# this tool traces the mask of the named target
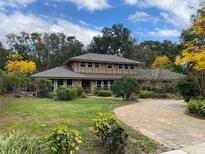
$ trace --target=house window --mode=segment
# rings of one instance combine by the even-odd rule
[[[112,90],[112,86],[114,82],[112,79],[110,82],[110,87]]]
[[[124,66],[124,69],[128,69],[129,67],[128,63],[127,65],[126,63]]]
[[[119,64],[119,69],[122,69],[123,67],[123,65],[121,64]]]
[[[63,86],[63,81],[64,80],[61,79],[57,80],[58,86],[57,84],[58,87]]]
[[[95,68],[99,68],[99,63],[95,63]]]
[[[54,89],[54,80],[52,78],[51,82],[52,80],[52,85],[51,86],[53,91]]]
[[[70,79],[67,80],[67,85],[68,87],[72,87],[72,80]]]
[[[108,81],[106,80],[104,80],[104,89],[106,89],[107,91],[108,87]]]
[[[85,67],[85,62],[81,62],[80,65],[81,67]]]
[[[101,80],[97,80],[97,89],[101,89]]]
[[[130,65],[130,69],[134,69],[134,65]]]
[[[88,63],[88,67],[92,67],[92,63]]]
[[[112,64],[107,64],[108,69],[109,68],[112,68]]]

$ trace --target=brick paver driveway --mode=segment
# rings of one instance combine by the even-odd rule
[[[121,107],[115,109],[114,112],[119,118],[130,126],[137,130],[141,132],[145,135],[149,137],[170,148],[178,149],[187,147],[205,142],[205,119],[199,119],[189,116],[184,113],[186,104],[184,101],[180,100],[156,99],[142,99],[137,103]]]

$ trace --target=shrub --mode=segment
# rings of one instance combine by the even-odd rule
[[[7,83],[6,80],[7,82],[7,77],[5,73],[2,71],[0,71],[0,95],[2,95],[7,92]]]
[[[43,98],[44,97],[49,97],[49,94],[52,90],[52,81],[48,79],[44,78],[40,79],[37,79],[35,82],[37,89],[37,97]]]
[[[82,137],[80,132],[76,130],[70,130],[66,127],[64,126],[63,126],[53,129],[52,133],[48,138],[48,143],[50,151],[51,151],[56,154],[66,154],[70,153],[70,154],[74,152],[75,151],[79,150],[80,146],[80,145],[82,142]]]
[[[141,90],[139,96],[141,98],[169,98],[170,97],[168,93],[158,93],[153,91],[149,91]]]
[[[132,93],[129,99],[131,101],[135,101],[139,98],[138,97],[137,95]]]
[[[18,132],[14,131],[12,133],[4,134],[0,134],[0,153],[3,154],[37,154],[41,153],[40,149],[37,147],[39,147],[36,141],[32,139],[25,135],[26,134],[22,132]]]
[[[122,99],[125,100],[129,100],[129,99],[131,95],[131,94],[135,94],[135,95],[139,94],[140,90],[140,87],[137,80],[135,80],[137,79],[132,77],[126,76],[122,77],[121,79],[117,80],[113,83],[113,85],[112,89],[114,93],[124,98]]]
[[[191,99],[193,100],[189,101],[187,106],[188,108],[188,110],[190,113],[197,114],[204,116],[205,116],[205,100],[199,100],[201,99],[197,100],[195,100]]]
[[[115,116],[111,114],[101,113],[99,113],[99,114],[95,120],[93,128],[95,134],[99,137],[100,137],[104,145],[108,148],[111,153],[124,153],[125,148],[128,136],[128,135],[125,131],[119,124]]]
[[[83,88],[82,88],[78,86],[74,87],[77,88],[77,94],[80,98],[82,96],[84,92]]]
[[[78,89],[75,87],[70,87],[62,86],[58,88],[57,88],[56,92],[57,96],[58,99],[66,101],[68,100],[72,100],[78,97]]]
[[[110,90],[96,90],[96,95],[98,96],[107,97],[112,96],[113,92]]]
[[[174,88],[176,92],[177,92],[184,97],[184,98],[187,103],[190,99],[195,97],[198,96],[197,89],[198,89],[191,79],[185,79],[187,80],[178,81],[178,82],[174,84]]]

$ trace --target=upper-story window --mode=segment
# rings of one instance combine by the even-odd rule
[[[129,65],[127,64],[125,64],[124,67],[124,69],[129,69]]]
[[[121,64],[119,64],[119,69],[122,69],[123,67],[123,65]]]
[[[134,69],[134,65],[130,65],[130,69]]]
[[[95,68],[99,68],[100,66],[100,64],[99,63],[95,63]]]
[[[85,67],[85,65],[86,67],[85,62],[81,62],[80,65],[81,67]]]
[[[107,64],[108,69],[109,68],[112,68],[112,64]]]
[[[88,65],[88,67],[92,67],[93,65],[93,64],[89,62]]]

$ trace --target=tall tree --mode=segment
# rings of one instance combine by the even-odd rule
[[[205,48],[205,7],[201,8],[203,9],[198,10],[198,12],[193,18],[192,22],[192,26],[183,33],[182,38],[182,42],[184,46],[183,51],[182,49],[181,57],[176,58],[176,64],[178,65],[182,65],[186,70],[193,78],[195,82],[198,86],[199,91],[201,95],[205,96]]]
[[[5,64],[5,63],[7,60],[8,51],[5,49],[4,48],[2,42],[0,42],[0,70],[4,70]]]
[[[131,31],[123,26],[122,24],[115,24],[111,27],[106,27],[101,30],[102,36],[99,36],[93,37],[93,39],[89,45],[88,44],[87,51],[89,52],[105,54],[109,54],[118,55],[128,58],[132,58],[132,54],[136,47],[136,43],[134,39],[131,36]]]
[[[42,33],[44,34],[36,33],[29,34],[27,33],[23,32],[19,35],[14,34],[10,34],[7,36],[10,45],[12,49],[22,56],[23,60],[31,60],[35,61],[37,66],[37,70],[40,71],[44,70],[58,66],[60,66],[68,59],[73,56],[75,56],[83,53],[84,51],[84,45],[74,37],[72,36],[66,36],[65,34],[61,33]]]
[[[173,63],[177,55],[179,55],[179,54],[181,50],[181,46],[180,44],[172,43],[171,41],[165,40],[162,42],[149,40],[147,41],[141,42],[137,47],[133,56],[135,60],[136,59],[137,61],[137,59],[145,63],[145,67],[151,67],[156,57],[165,55],[170,59]]]

